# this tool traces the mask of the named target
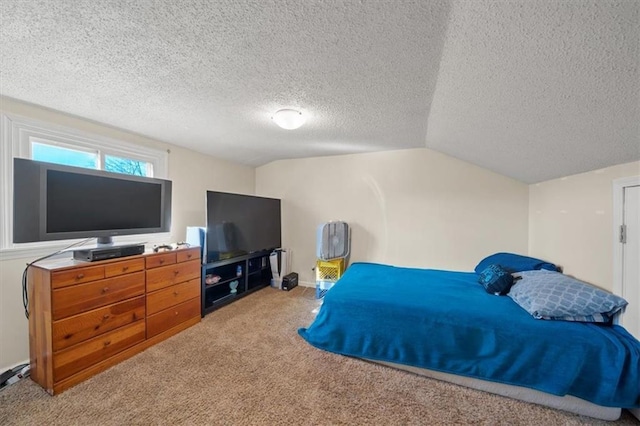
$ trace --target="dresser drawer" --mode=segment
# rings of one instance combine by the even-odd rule
[[[54,321],[52,329],[53,350],[56,351],[66,348],[95,337],[125,325],[130,324],[145,318],[145,299],[143,295],[139,297],[96,309],[58,321]]]
[[[147,294],[147,311],[149,315],[153,314],[193,298],[201,296],[201,283],[200,279],[194,279],[189,281],[171,286],[149,294]]]
[[[147,292],[151,292],[157,290],[182,282],[197,278],[200,278],[201,270],[201,265],[199,260],[194,260],[186,262],[168,266],[152,269],[146,271]]]
[[[89,282],[105,278],[104,266],[95,266],[91,267],[77,268],[68,270],[56,271],[52,272],[51,277],[51,283],[53,289]]]
[[[196,259],[200,259],[200,248],[198,247],[194,247],[196,248],[183,249],[176,252],[177,257],[177,261],[178,263],[185,262]]]
[[[175,264],[176,262],[176,252],[168,252],[166,253],[162,253],[158,254],[150,255],[146,258],[146,268],[149,269],[161,267],[166,265]]]
[[[67,349],[58,352],[53,359],[53,369],[54,381],[57,382],[98,363],[145,339],[145,321],[142,320],[120,328]]]
[[[134,273],[84,284],[53,290],[52,295],[52,312],[54,321],[69,316],[77,314],[102,306],[108,305],[144,294],[145,288],[145,272]]]
[[[165,331],[190,319],[195,317],[200,316],[201,301],[200,297],[198,297],[172,307],[153,315],[147,317],[147,338],[150,338]]]
[[[105,265],[105,278],[117,276],[135,272],[143,271],[145,266],[145,259],[139,258]]]

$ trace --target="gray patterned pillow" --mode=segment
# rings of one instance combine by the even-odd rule
[[[524,271],[518,274],[523,277],[511,289],[508,295],[519,305],[537,319],[558,320],[607,323],[617,313],[624,309],[628,302],[622,298],[558,272],[542,270]]]

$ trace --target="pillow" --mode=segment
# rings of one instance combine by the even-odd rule
[[[513,276],[507,271],[499,265],[490,265],[480,273],[479,281],[488,293],[499,295],[506,295],[513,284]]]
[[[541,271],[526,271],[521,273],[522,279],[512,287],[508,295],[519,305],[537,319],[575,321],[586,322],[609,323],[614,315],[624,309],[628,302],[622,298],[573,278],[557,272],[539,270]]]
[[[485,269],[490,265],[494,264],[499,265],[511,273],[516,272],[532,270],[538,270],[543,269],[552,271],[556,271],[559,269],[554,264],[538,259],[511,253],[497,253],[484,258],[475,268],[475,272],[479,273]]]

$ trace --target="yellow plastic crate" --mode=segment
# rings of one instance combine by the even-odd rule
[[[324,261],[326,260],[317,260],[315,271],[316,271],[316,298],[319,299],[323,298],[326,293],[344,273],[345,267],[345,262],[343,258]]]
[[[316,266],[316,281],[337,281],[341,277],[344,272],[345,268],[345,263],[343,258],[326,261],[322,260],[318,260]]]

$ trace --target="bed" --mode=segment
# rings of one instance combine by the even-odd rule
[[[354,263],[326,295],[318,315],[310,326],[299,330],[299,334],[309,343],[319,349],[394,366],[440,379],[605,420],[614,420],[620,416],[621,408],[638,408],[640,404],[640,343],[623,328],[616,325],[536,319],[508,297],[489,294],[478,282],[478,273],[408,268],[368,263]]]

